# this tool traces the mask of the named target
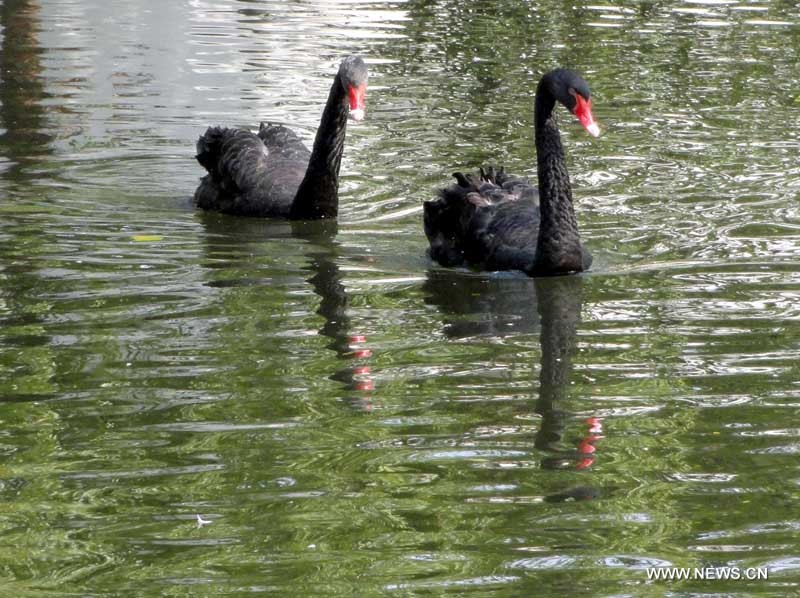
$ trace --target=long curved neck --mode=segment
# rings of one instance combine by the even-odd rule
[[[330,91],[316,136],[306,172],[293,201],[290,216],[295,219],[311,219],[334,218],[338,215],[338,178],[345,137],[349,108],[347,95],[341,82],[340,75],[337,74]]]
[[[572,203],[571,186],[564,157],[564,153],[554,111],[555,99],[548,89],[544,79],[539,84],[536,95],[534,116],[535,124],[535,141],[537,152],[537,167],[540,207],[540,222],[532,274],[557,274],[583,270],[582,253],[577,224]]]

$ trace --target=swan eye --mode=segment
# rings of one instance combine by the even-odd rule
[[[581,97],[573,87],[569,87],[567,91],[569,95],[574,101],[574,105],[571,109],[565,102],[565,104],[571,112],[575,113],[578,108],[579,103],[578,100]]]

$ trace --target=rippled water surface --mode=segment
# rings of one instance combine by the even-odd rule
[[[796,3],[734,0],[601,3],[501,1],[307,1],[3,0],[0,14],[0,582],[13,594],[228,596],[271,591],[281,595],[794,595],[800,591],[800,162],[800,19]],[[557,64],[577,68],[590,83],[603,135],[591,140],[565,112],[561,118],[580,227],[596,263],[586,275],[541,280],[440,269],[426,258],[420,207],[455,171],[493,162],[520,174],[535,174],[531,103],[537,75]],[[288,123],[310,144],[338,61],[349,53],[363,54],[370,67],[367,121],[348,129],[338,229],[198,213],[189,201],[202,171],[193,158],[195,138],[211,123],[255,127],[260,120]],[[767,580],[648,582],[647,566],[769,568]]]

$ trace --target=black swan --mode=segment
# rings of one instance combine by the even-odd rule
[[[458,182],[441,191],[439,198],[424,203],[424,228],[429,241],[431,258],[445,266],[472,266],[487,270],[520,270],[531,276],[557,275],[588,270],[593,259],[581,242],[573,209],[571,187],[554,110],[556,99],[573,113],[588,132],[596,138],[600,132],[591,112],[590,92],[587,83],[573,71],[559,68],[543,75],[537,87],[534,114],[537,157],[538,190],[525,179],[509,175],[503,170],[483,169],[476,175],[453,174]]]
[[[363,119],[366,87],[368,75],[366,65],[360,57],[350,56],[343,60],[332,85],[311,152],[289,128],[261,123],[258,135],[246,130],[211,126],[197,141],[197,160],[207,171],[195,193],[195,202],[200,208],[238,215],[284,217],[296,220],[334,219],[338,213],[338,178],[348,116],[357,121]]]

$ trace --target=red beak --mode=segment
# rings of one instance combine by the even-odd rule
[[[600,133],[599,127],[595,121],[591,111],[591,101],[585,99],[579,94],[575,94],[576,102],[574,113],[583,127],[586,129],[588,133],[594,137],[598,137]]]
[[[348,91],[349,93],[350,115],[351,118],[356,121],[362,121],[365,115],[365,103],[366,85],[362,85],[357,87],[350,87]]]

